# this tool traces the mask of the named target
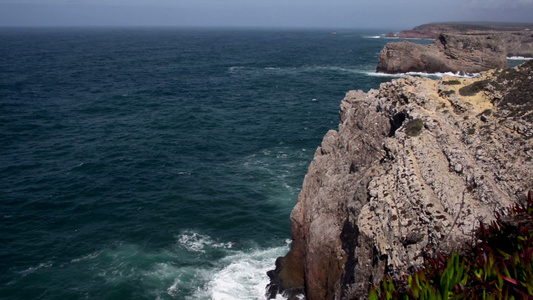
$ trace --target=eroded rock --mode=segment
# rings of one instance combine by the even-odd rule
[[[381,52],[378,60],[377,71],[387,73],[428,72],[428,73],[449,72],[477,73],[491,69],[507,67],[507,51],[502,40],[502,36],[492,35],[468,35],[440,34],[437,40],[432,45],[422,45],[407,41],[387,44]]]
[[[490,222],[495,212],[519,200],[533,185],[533,141],[529,134],[533,128],[530,111],[521,111],[532,99],[511,99],[529,94],[523,84],[532,83],[533,61],[508,73],[497,71],[483,73],[481,77],[473,79],[444,78],[438,81],[424,78],[409,77],[382,84],[379,90],[349,92],[341,104],[339,130],[328,132],[309,167],[298,201],[291,215],[293,243],[290,252],[276,262],[276,270],[269,272],[272,280],[269,289],[269,298],[280,292],[292,299],[298,299],[305,295],[306,299],[366,299],[372,284],[378,283],[386,273],[400,275],[421,264],[420,254],[429,246],[447,252],[472,242],[472,232],[483,222]],[[481,89],[465,97],[459,93],[460,88],[484,81]],[[423,126],[416,126],[417,134],[406,134],[407,125],[414,120]]]

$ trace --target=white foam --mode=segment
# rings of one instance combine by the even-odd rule
[[[231,72],[233,72],[237,70],[241,70],[246,68],[242,66],[232,66],[227,69]]]
[[[178,278],[177,277],[174,281],[174,283],[168,288],[167,289],[167,294],[174,297],[179,295],[179,286],[183,284],[181,280]]]
[[[378,35],[374,36],[363,36],[363,38],[378,39],[383,37],[379,35]]]
[[[325,67],[321,66],[317,66],[319,67],[312,68],[311,70],[322,70],[339,72],[350,73],[362,73],[361,70],[357,69],[346,68],[342,67],[334,66],[327,66]]]
[[[248,252],[240,252],[236,254],[225,257],[221,262],[226,265],[214,273],[207,284],[204,289],[200,290],[194,295],[196,299],[229,300],[231,299],[265,299],[266,287],[269,282],[266,272],[272,269],[275,264],[275,259],[280,256],[285,255],[288,250],[288,242],[287,246],[279,247],[263,250],[252,250]],[[277,299],[285,299],[279,295]]]
[[[382,77],[404,77],[407,75],[405,74],[392,74],[377,72],[370,72],[366,71],[368,72],[362,72],[369,76]]]
[[[408,72],[407,75],[416,76],[430,77],[431,76],[440,77],[449,76],[461,78],[473,78],[477,77],[481,74],[479,73],[463,73],[459,72],[455,73],[451,72],[435,73],[414,72],[413,72]]]
[[[226,243],[218,243],[211,239],[209,236],[200,234],[192,231],[186,231],[178,236],[178,242],[180,246],[184,248],[190,252],[205,253],[205,247],[230,249],[234,244],[230,242]]]
[[[265,249],[259,249],[255,247],[237,251],[231,242],[219,242],[207,235],[188,230],[179,235],[177,239],[176,248],[159,250],[155,251],[129,244],[120,244],[110,249],[97,251],[71,260],[63,266],[66,272],[73,268],[87,270],[96,271],[95,275],[98,280],[103,279],[108,285],[115,286],[134,281],[142,285],[143,291],[143,297],[151,299],[179,299],[194,300],[265,299],[266,287],[269,281],[266,272],[274,268],[276,258],[286,254],[289,249],[290,241],[286,240],[286,245]],[[196,264],[196,258],[191,258],[184,254],[184,250],[192,252],[193,256],[197,253],[208,253],[214,248],[222,248],[218,251],[221,258],[200,258],[201,264]],[[42,269],[55,267],[54,262],[45,262],[19,272],[23,277],[29,274],[37,272]],[[277,300],[286,299],[280,296]]]
[[[96,251],[98,252],[91,253],[78,258],[75,258],[70,261],[72,263],[77,263],[86,260],[94,259],[98,257],[102,252],[103,251]]]
[[[44,268],[49,268],[53,266],[53,263],[50,261],[42,263],[34,267],[30,267],[22,271],[18,272],[20,274],[24,277],[28,275],[29,274],[35,273],[37,271]]]
[[[509,60],[525,60],[523,61],[533,60],[533,58],[518,56],[514,56],[506,58]]]
[[[385,77],[404,77],[409,76],[432,77],[438,77],[440,78],[445,76],[449,76],[461,78],[474,78],[479,76],[480,74],[478,73],[474,73],[468,74],[457,72],[459,73],[447,72],[441,73],[439,72],[435,73],[415,72],[399,73],[393,74],[378,72],[363,72],[366,74],[370,76]]]

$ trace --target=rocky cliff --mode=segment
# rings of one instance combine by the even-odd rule
[[[515,32],[503,34],[501,36],[502,43],[505,47],[507,52],[508,57],[514,56],[518,56],[532,58],[533,56],[533,32],[528,31],[526,32]]]
[[[507,66],[507,52],[502,41],[502,37],[493,35],[489,36],[459,35],[441,34],[437,40],[431,45],[424,45],[418,44],[408,41],[387,44],[381,52],[378,60],[377,71],[387,73],[426,72],[457,72],[476,73],[495,68],[503,68]]]
[[[379,90],[350,91],[341,103],[339,128],[326,134],[309,167],[298,202],[291,215],[292,247],[289,253],[276,261],[276,269],[269,272],[271,283],[268,288],[269,299],[280,293],[292,299],[366,299],[371,285],[380,281],[386,273],[399,275],[420,264],[419,254],[430,246],[443,251],[465,247],[472,242],[472,232],[482,222],[490,222],[495,212],[520,200],[533,185],[533,62],[514,69],[487,72],[474,79],[443,78],[437,81],[424,78],[409,77],[382,84]]]
[[[398,33],[395,37],[401,38],[430,39],[437,39],[442,34],[468,35],[481,36],[490,36],[497,39],[506,52],[508,56],[514,56],[533,57],[533,24],[487,23],[432,23],[418,26],[410,30],[405,30]]]
[[[515,33],[519,32],[530,33],[533,28],[533,24],[515,23],[466,22],[460,22],[456,23],[430,23],[417,26],[410,30],[404,30],[398,33],[395,37],[404,38],[421,38],[436,39],[440,33],[457,34],[471,34],[476,35],[494,33]]]

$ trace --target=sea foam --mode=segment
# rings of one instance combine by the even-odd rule
[[[203,235],[192,231],[186,231],[178,236],[178,242],[180,246],[191,252],[195,252],[204,253],[206,252],[206,247],[217,248],[222,248],[227,249],[232,248],[233,244],[232,242],[223,243],[217,242],[207,235]]]
[[[445,76],[449,76],[461,78],[473,78],[477,77],[481,74],[479,73],[472,73],[468,74],[457,72],[458,73],[450,72],[439,72],[435,73],[415,72],[399,73],[393,74],[378,72],[364,72],[365,74],[369,76],[384,77],[395,77],[393,78],[410,76],[431,77],[436,77],[440,78]]]
[[[510,57],[506,58],[509,60],[525,60],[525,61],[529,60],[533,60],[533,58],[529,57],[515,56]]]
[[[212,274],[207,283],[204,289],[200,290],[194,295],[196,299],[209,299],[218,300],[241,299],[265,299],[266,287],[269,282],[266,272],[272,269],[276,258],[287,253],[290,241],[286,241],[286,245],[267,249],[252,249],[248,251],[240,251],[233,255],[230,255],[222,259],[220,263],[224,266]],[[285,299],[281,295],[275,299]]]

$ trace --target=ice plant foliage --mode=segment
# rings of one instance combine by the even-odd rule
[[[372,288],[369,299],[373,300],[392,299],[533,299],[533,199],[530,191],[527,204],[518,204],[508,209],[502,214],[495,214],[495,220],[489,226],[482,224],[476,233],[476,242],[466,255],[453,252],[451,254],[435,253],[431,255],[425,254],[423,267],[414,273],[406,275],[399,279],[393,279],[389,276],[385,277],[381,284]]]

